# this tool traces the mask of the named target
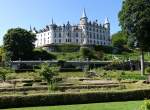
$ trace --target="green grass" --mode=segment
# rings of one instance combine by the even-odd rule
[[[78,60],[82,57],[81,56],[79,52],[54,52],[52,53],[56,55],[58,60]]]
[[[130,101],[128,102],[117,102],[105,103],[101,103],[87,104],[71,105],[54,106],[44,107],[37,107],[21,108],[5,109],[3,110],[138,110],[140,106],[143,102],[144,101]]]
[[[130,53],[126,52],[121,53],[123,54],[111,54],[105,53],[104,55],[104,59],[107,60],[112,60],[114,55],[116,57],[117,57],[121,60],[127,60],[129,58],[133,60],[139,60],[140,59],[140,55],[139,51],[134,51]],[[58,60],[78,60],[82,58],[81,54],[79,53],[81,52],[54,52],[52,53],[56,55]],[[149,61],[150,59],[150,53],[146,52],[145,51],[144,58],[145,56],[145,61]]]
[[[85,73],[83,72],[59,72],[59,76],[64,78],[75,77],[84,77],[85,75]]]

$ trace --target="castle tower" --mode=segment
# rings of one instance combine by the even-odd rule
[[[83,34],[82,38],[83,36],[83,42],[82,43],[83,45],[87,45],[87,32],[86,28],[88,28],[86,26],[88,22],[88,18],[87,18],[85,9],[84,8],[82,15],[80,19],[80,24],[82,31],[82,36]]]
[[[50,26],[50,37],[51,35],[50,40],[50,44],[53,44],[54,42],[54,33],[55,35],[54,31],[54,27],[53,18]]]
[[[82,15],[80,19],[80,25],[86,25],[88,21],[88,19],[86,15],[85,9],[84,8]]]
[[[108,18],[106,18],[104,22],[104,26],[106,29],[110,29],[110,24]]]
[[[111,44],[110,31],[110,23],[107,17],[104,22],[104,28],[106,28],[107,32],[106,30],[106,35],[105,39],[107,40],[107,44],[110,45]]]

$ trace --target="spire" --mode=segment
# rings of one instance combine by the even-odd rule
[[[53,17],[51,23],[52,25],[53,23]]]
[[[30,24],[30,32],[32,32],[32,28]]]
[[[82,18],[87,18],[85,8],[84,9],[82,15],[81,19]]]
[[[106,18],[104,22],[104,24],[108,24],[109,22],[108,18]]]

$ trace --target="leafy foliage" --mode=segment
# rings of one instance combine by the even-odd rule
[[[6,59],[7,61],[11,59],[12,60],[18,60],[19,58],[23,60],[27,60],[32,59],[32,51],[34,48],[34,41],[36,40],[35,35],[28,31],[24,29],[19,28],[15,28],[13,29],[9,29],[5,35],[4,36],[4,49],[6,53]]]
[[[0,78],[1,80],[6,81],[6,78],[7,74],[11,72],[10,68],[6,68],[0,67]]]
[[[141,55],[141,75],[145,74],[144,73],[144,50],[145,50],[149,49],[150,43],[150,25],[150,1],[148,0],[125,0],[124,2],[123,0],[123,5],[122,9],[119,14],[120,25],[121,25],[124,32],[128,35],[131,40],[132,37],[132,41],[135,40],[135,42],[140,49]]]
[[[119,51],[117,52],[121,52],[127,50],[125,47],[127,44],[127,38],[128,40],[127,36],[122,32],[120,31],[118,32],[113,35],[112,36],[112,43],[113,47],[114,47]]]
[[[33,54],[33,60],[40,60],[38,59],[43,60],[49,60],[56,59],[56,56],[53,54],[46,51],[42,49],[34,49]]]
[[[123,0],[123,5],[122,9],[119,14],[120,24],[122,27],[123,31],[127,33],[130,36],[128,37],[133,37],[138,42],[141,49],[147,49],[150,45],[149,39],[150,40],[149,34],[150,36],[150,12],[149,14],[150,10],[150,1],[148,0],[125,0],[124,2]]]
[[[93,52],[90,48],[86,47],[81,47],[80,50],[80,52],[83,58],[86,59],[87,58],[92,59],[94,56],[94,50]]]
[[[144,104],[141,105],[139,110],[150,110],[150,100],[146,100],[145,99]]]
[[[147,73],[150,73],[150,67],[147,67],[146,70]]]
[[[45,63],[41,65],[41,69],[38,71],[41,76],[50,84],[52,84],[54,80],[55,77],[53,76],[56,76],[58,71],[58,67],[52,66],[51,67],[46,63]]]

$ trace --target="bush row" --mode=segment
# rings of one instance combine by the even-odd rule
[[[0,99],[0,108],[4,108],[21,107],[38,106],[45,106],[56,105],[77,104],[92,103],[103,102],[120,101],[140,100],[142,100],[145,98],[149,98],[150,96],[150,90],[133,90],[131,91],[113,92],[95,92],[77,93],[65,93],[41,95],[22,96],[1,96]]]

